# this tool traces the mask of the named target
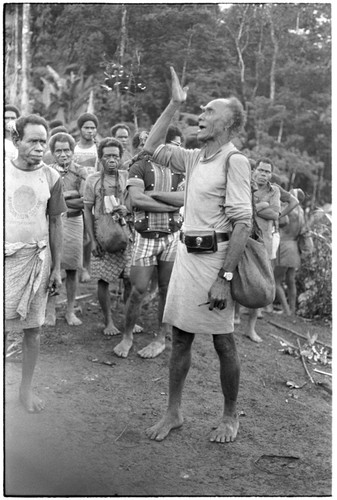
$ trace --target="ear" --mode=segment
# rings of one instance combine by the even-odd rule
[[[227,130],[233,125],[234,121],[231,117],[230,120],[229,118],[225,125],[225,130]]]
[[[18,147],[20,140],[19,134],[16,132],[18,131],[12,130],[11,135],[12,141],[15,147],[18,148]]]

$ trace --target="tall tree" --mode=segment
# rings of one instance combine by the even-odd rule
[[[21,111],[26,114],[30,112],[29,91],[29,74],[30,66],[29,62],[30,54],[30,4],[23,4],[22,36],[22,70],[21,93]]]

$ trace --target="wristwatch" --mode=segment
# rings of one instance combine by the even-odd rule
[[[222,268],[221,268],[218,274],[218,276],[228,281],[231,281],[233,278],[233,273],[231,272],[227,272]]]

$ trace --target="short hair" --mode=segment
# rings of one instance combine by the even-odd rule
[[[269,158],[265,157],[260,157],[260,158],[256,160],[256,168],[258,167],[261,162],[262,164],[262,162],[270,165],[271,166],[271,170],[273,173],[274,167],[273,163]]]
[[[122,144],[119,140],[112,137],[107,137],[102,140],[99,144],[97,150],[99,160],[101,160],[103,155],[103,149],[107,147],[118,147],[120,153],[120,157],[122,158],[123,152],[123,148]]]
[[[79,129],[81,129],[84,123],[88,121],[92,121],[95,123],[96,129],[98,126],[98,119],[95,114],[89,113],[84,113],[80,115],[77,121],[77,125]]]
[[[9,105],[5,105],[4,111],[6,112],[7,111],[12,111],[16,113],[16,118],[19,118],[20,116],[20,112],[18,108],[16,106],[8,104]]]
[[[170,143],[176,136],[183,138],[183,134],[181,130],[178,126],[172,125],[171,124],[168,128],[165,140],[165,143]]]
[[[114,137],[119,129],[124,129],[128,132],[129,136],[131,133],[130,128],[124,123],[117,123],[117,124],[111,127],[110,132],[111,136]]]
[[[64,124],[62,120],[56,119],[51,121],[50,120],[49,125],[50,129],[57,128],[55,127],[63,126]]]
[[[50,136],[52,136],[56,134],[57,133],[61,132],[68,133],[68,131],[66,127],[64,126],[58,126],[56,127],[51,129],[50,132]]]
[[[232,113],[233,123],[230,125],[229,130],[230,133],[236,134],[240,132],[244,126],[246,121],[246,114],[245,112],[242,103],[235,97],[233,96],[227,99],[229,107]]]
[[[74,151],[75,145],[75,141],[71,135],[67,133],[61,132],[55,134],[50,138],[48,146],[51,152],[54,153],[55,147],[56,142],[68,143],[73,153]]]
[[[146,132],[148,134],[150,133],[146,130],[141,130],[137,132],[136,132],[132,139],[132,147],[135,149],[139,147],[140,141],[140,137],[142,133]]]
[[[38,115],[34,114],[30,114],[30,115],[23,116],[17,119],[15,123],[15,129],[12,130],[12,137],[14,141],[16,140],[20,140],[22,139],[24,135],[24,131],[25,127],[29,124],[38,125],[42,125],[46,129],[47,135],[49,131],[47,121],[42,117]]]

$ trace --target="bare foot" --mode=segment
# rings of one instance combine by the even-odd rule
[[[284,309],[280,310],[275,310],[274,313],[279,315],[286,314],[287,316],[291,316],[292,314],[290,310],[291,309],[287,309],[283,310]]]
[[[66,313],[65,316],[65,318],[69,326],[78,326],[82,324],[82,321],[73,313]]]
[[[87,269],[83,269],[82,273],[81,274],[80,282],[84,283],[89,282],[91,278],[89,273]]]
[[[123,339],[113,350],[114,353],[119,357],[126,358],[132,346],[132,340],[127,339]]]
[[[253,341],[257,343],[259,343],[263,341],[255,331],[253,331],[248,333],[245,335]]]
[[[138,355],[143,358],[153,358],[161,354],[165,349],[165,340],[162,341],[156,340],[150,343],[150,344],[139,351],[138,350]]]
[[[227,442],[231,442],[235,440],[239,427],[239,421],[237,416],[229,417],[231,416],[225,416],[217,428],[211,432],[210,441],[213,442],[223,443]]]
[[[47,313],[47,314],[45,318],[44,325],[47,326],[55,326],[56,324],[56,314],[51,313]]]
[[[117,335],[121,333],[119,329],[114,325],[113,321],[110,321],[103,330],[103,334],[108,336],[112,336]]]
[[[23,405],[27,411],[27,412],[32,413],[38,413],[42,411],[44,409],[45,405],[43,401],[30,390],[25,391],[20,388],[19,397],[20,400]]]
[[[142,333],[144,329],[143,328],[142,326],[135,324],[134,328],[133,329],[133,333],[135,334]]]
[[[183,423],[183,417],[179,414],[174,416],[168,413],[158,422],[158,423],[151,427],[145,430],[145,432],[148,437],[153,440],[160,441],[164,440],[173,429],[181,427]]]

